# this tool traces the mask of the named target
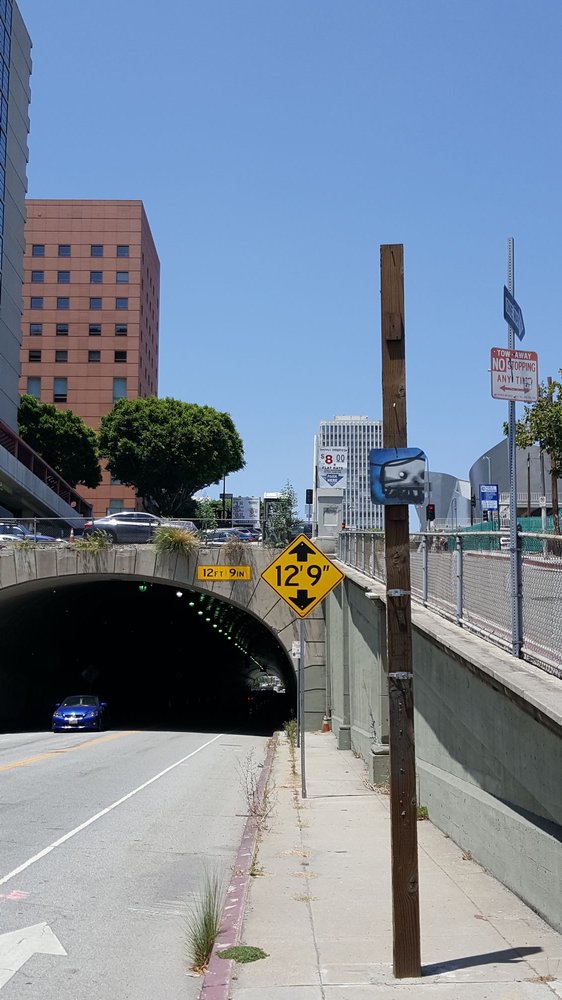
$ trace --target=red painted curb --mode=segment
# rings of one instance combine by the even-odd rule
[[[215,942],[200,994],[200,1000],[228,1000],[231,985],[234,961],[219,958],[216,952],[239,944],[250,879],[249,869],[255,852],[258,831],[255,817],[250,815],[246,822],[240,846],[236,857],[230,882],[226,895],[220,929]],[[274,734],[269,742],[264,763],[257,788],[258,796],[261,801],[270,774],[278,736]]]

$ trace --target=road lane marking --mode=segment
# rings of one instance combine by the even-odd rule
[[[61,748],[49,751],[16,761],[8,764],[0,765],[0,772],[6,771],[49,759],[49,758],[94,745],[106,742],[139,732],[140,731],[123,731],[125,732],[114,733],[77,744],[69,747]]]
[[[44,922],[0,935],[0,990],[35,953],[65,956],[68,954],[59,940],[47,924]]]
[[[209,746],[225,734],[218,734],[190,753],[166,768],[142,784],[61,837],[41,851],[1,878],[0,885],[4,885],[11,879],[25,870],[82,831],[144,789]]]

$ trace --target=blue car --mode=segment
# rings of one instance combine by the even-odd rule
[[[107,727],[107,703],[102,701],[95,695],[76,695],[65,698],[63,702],[56,706],[52,719],[52,732],[69,731],[85,731],[100,730]]]

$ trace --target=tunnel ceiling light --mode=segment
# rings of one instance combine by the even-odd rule
[[[189,601],[189,602],[188,606],[190,607],[194,607],[194,601]]]
[[[200,616],[204,615],[202,610],[198,610],[197,614]]]
[[[176,591],[176,597],[180,598],[183,597],[183,593],[181,590],[177,590],[179,591]]]

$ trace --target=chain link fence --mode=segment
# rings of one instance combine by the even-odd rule
[[[413,599],[511,652],[512,648],[512,595],[515,584],[512,580],[508,532],[472,530],[458,532],[442,530],[410,535],[411,592]],[[517,560],[519,569],[522,628],[522,657],[562,679],[562,536],[518,531]],[[338,559],[385,584],[385,567],[384,534],[346,531],[339,534]]]

